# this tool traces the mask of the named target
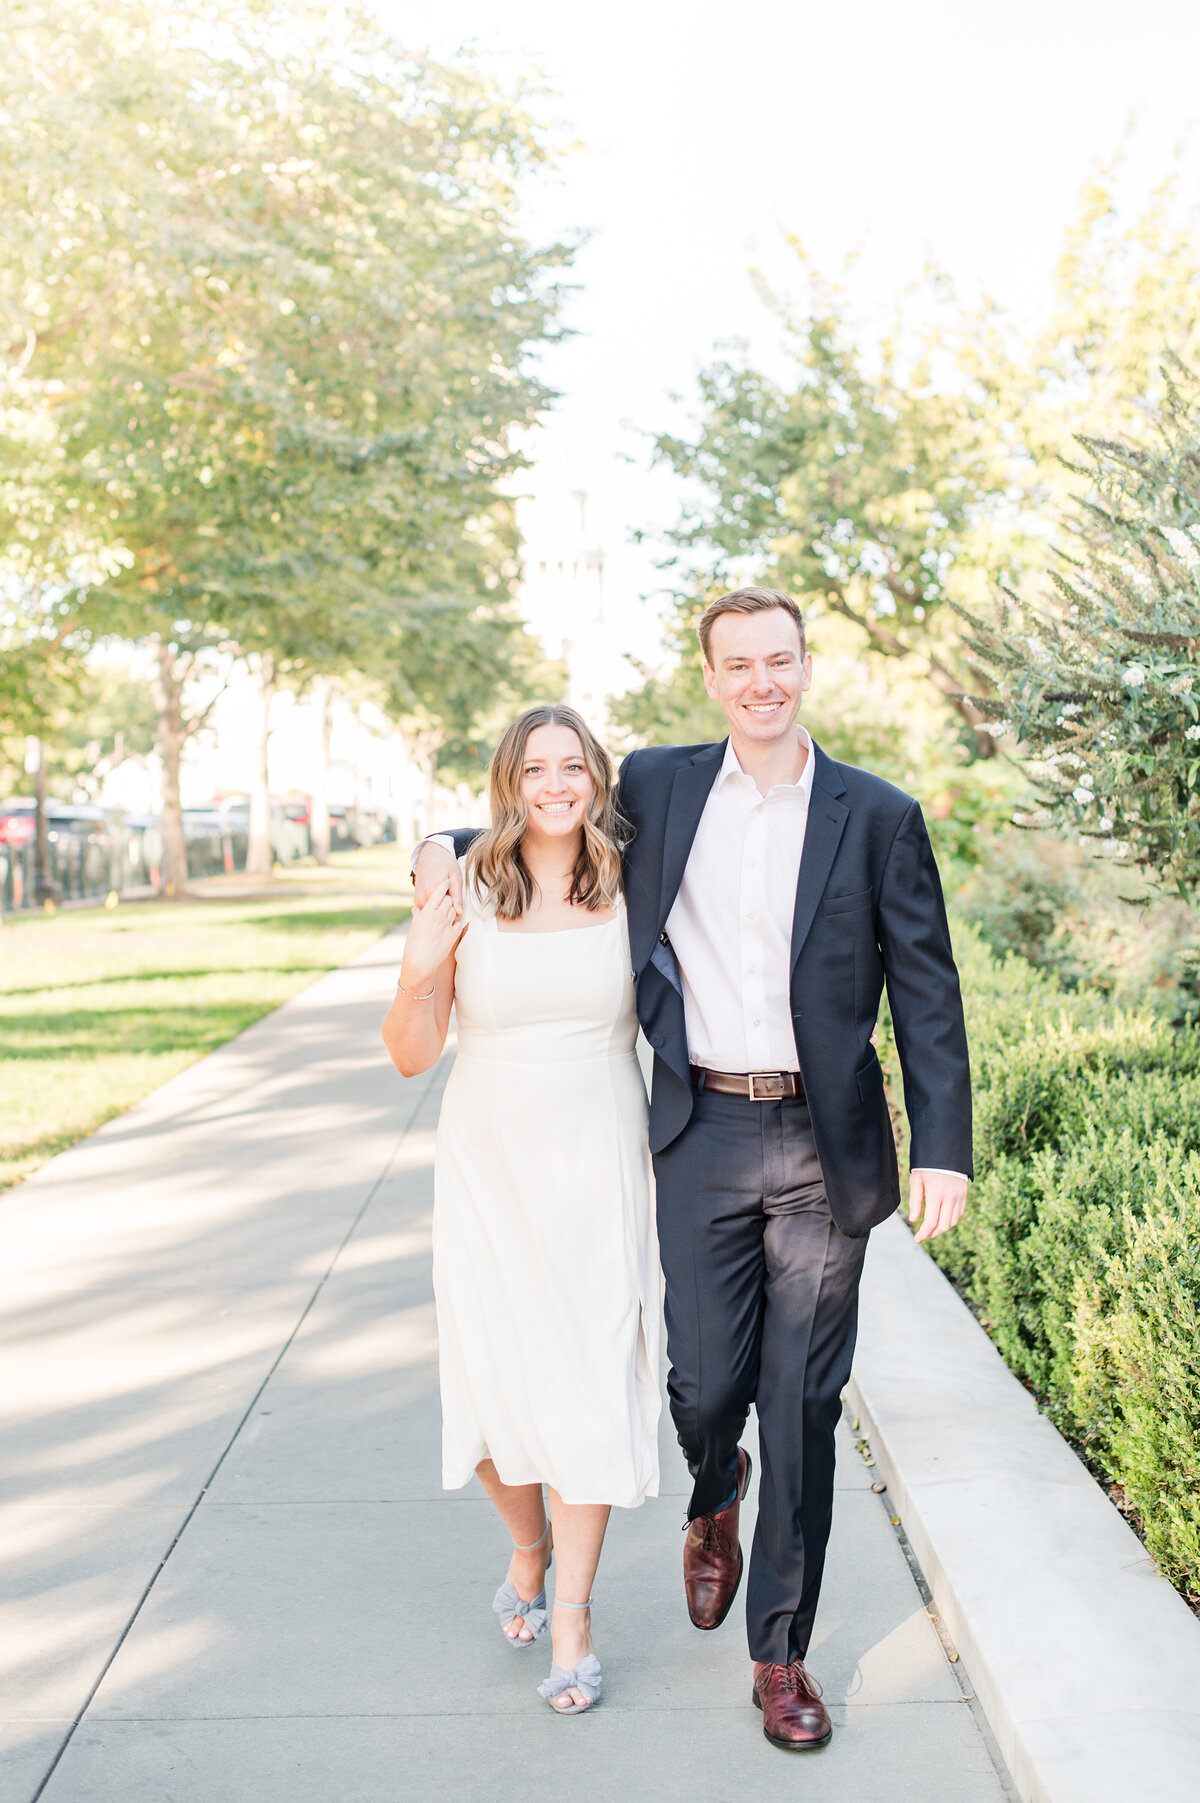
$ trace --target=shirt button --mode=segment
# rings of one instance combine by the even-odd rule
[[[756,812],[762,813],[764,808],[764,803],[760,801],[756,807]]]
[[[756,967],[750,966],[748,969],[748,974],[757,974]]]
[[[756,1028],[760,1026],[760,1020],[756,1019],[752,1021],[752,1026]]]
[[[754,911],[748,911],[746,916],[747,920],[752,921],[755,917]]]

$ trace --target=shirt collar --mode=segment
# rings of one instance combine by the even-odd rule
[[[813,741],[806,728],[797,720],[795,730],[802,743],[806,746],[808,754],[803,771],[797,783],[774,785],[770,793],[797,793],[807,806],[810,802],[815,772],[815,758]],[[717,781],[717,788],[723,787],[727,780],[734,779],[753,785],[753,779],[741,768],[730,737],[727,742],[724,757]]]

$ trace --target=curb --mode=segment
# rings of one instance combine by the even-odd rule
[[[1155,1566],[1136,1536],[1012,1373],[951,1285],[897,1217],[872,1233],[862,1288],[862,1316],[853,1374],[847,1391],[947,1631],[962,1659],[1022,1803],[1195,1803],[1200,1765],[1200,1623]]]

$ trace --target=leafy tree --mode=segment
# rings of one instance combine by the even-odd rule
[[[998,736],[1011,731],[1029,759],[1041,809],[1029,822],[1067,825],[1186,894],[1200,884],[1200,375],[1176,357],[1163,370],[1164,404],[1142,439],[1079,438],[1083,458],[1068,467],[1088,484],[1077,508],[1051,594],[1032,604],[1009,594],[997,624],[967,614],[973,659],[998,696],[981,701]]]
[[[707,696],[702,679],[700,653],[695,627],[707,595],[700,602],[680,600],[667,624],[666,636],[670,667],[667,673],[630,659],[642,682],[619,697],[609,698],[609,717],[620,734],[637,744],[689,744],[723,738],[728,729],[721,707]]]
[[[84,677],[82,648],[77,629],[77,610],[70,597],[23,592],[15,583],[7,600],[0,596],[0,737],[42,735],[50,718],[77,700]]]
[[[411,754],[424,773],[427,787],[426,830],[431,825],[434,794],[439,782],[465,780],[477,789],[482,782],[491,753],[505,725],[524,706],[535,700],[558,700],[565,690],[565,672],[561,664],[547,661],[539,645],[509,609],[442,600],[408,612],[395,639],[385,706],[399,723]]]
[[[153,753],[157,736],[157,715],[153,697],[140,673],[123,662],[93,658],[83,663],[73,688],[71,703],[48,717],[46,734],[50,778],[62,782],[68,789],[96,798],[106,775],[126,758]]]
[[[49,843],[46,805],[48,798],[48,742],[61,724],[71,719],[78,708],[86,675],[74,596],[61,590],[31,589],[17,575],[10,573],[8,600],[0,600],[0,783],[11,769],[27,767],[25,740],[36,740],[36,762],[33,766],[35,809],[35,900],[48,903],[59,899],[49,877]]]
[[[165,768],[165,877],[178,893],[186,878],[178,784],[183,746],[205,717],[193,710],[194,679],[240,654],[265,676],[329,648],[334,665],[386,637],[378,622],[435,593],[484,599],[506,579],[491,519],[506,508],[497,485],[519,463],[510,435],[532,421],[547,396],[529,368],[529,350],[553,331],[561,248],[532,249],[513,228],[518,184],[548,150],[521,102],[462,64],[444,68],[407,51],[361,10],[222,0],[112,0],[102,12],[44,0],[24,7],[0,81],[0,233],[5,249],[0,305],[9,336],[10,402],[46,437],[36,504],[14,503],[16,536],[49,561],[72,534],[107,563],[86,594],[89,631],[150,642],[158,659],[159,740]]]
[[[1042,461],[1044,479],[1061,489],[1055,465],[1077,431],[1112,437],[1137,427],[1150,409],[1161,406],[1165,398],[1163,347],[1193,365],[1200,354],[1200,197],[1185,190],[1179,170],[1170,173],[1131,216],[1118,204],[1118,166],[1098,169],[1083,187],[1076,216],[1067,230],[1058,269],[1054,304],[1024,358],[1025,372],[1016,401],[1023,435]]]
[[[961,735],[970,753],[990,752],[966,663],[953,603],[977,606],[994,577],[1025,593],[1043,576],[1050,554],[1042,522],[1070,503],[1062,457],[1078,434],[1107,438],[1138,429],[1147,406],[1161,399],[1159,368],[1164,345],[1193,363],[1200,352],[1200,205],[1186,200],[1177,175],[1166,180],[1131,218],[1116,202],[1116,169],[1101,169],[1087,182],[1065,241],[1053,306],[1036,329],[1020,334],[990,305],[973,314],[958,310],[940,278],[930,277],[915,297],[925,323],[907,329],[901,317],[876,354],[862,343],[838,292],[811,276],[787,322],[795,375],[775,381],[734,357],[718,361],[702,375],[700,427],[691,437],[661,437],[660,454],[691,483],[693,497],[674,536],[680,596],[673,650],[686,643],[698,600],[741,580],[769,580],[798,594],[815,613],[825,609],[853,621],[874,654],[919,665],[971,731]],[[620,707],[631,730],[665,736],[705,710],[698,680],[687,659],[665,681],[660,671]]]
[[[885,341],[877,367],[870,366],[835,291],[812,278],[805,306],[785,321],[796,374],[785,384],[726,358],[700,377],[701,421],[694,437],[660,436],[658,453],[688,482],[695,496],[673,536],[683,569],[697,578],[681,609],[694,612],[696,585],[707,594],[760,575],[810,605],[840,614],[860,628],[872,650],[892,659],[919,655],[930,681],[972,731],[976,751],[989,756],[994,749],[966,687],[944,603],[955,593],[968,599],[994,554],[997,505],[1009,482],[1009,453],[990,419],[1000,372],[968,358],[942,329],[914,345],[897,332]]]

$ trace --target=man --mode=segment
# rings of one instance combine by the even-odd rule
[[[962,1215],[971,1168],[970,1077],[961,999],[935,861],[918,804],[879,778],[826,757],[797,719],[812,673],[800,608],[781,591],[746,587],[711,602],[699,624],[706,690],[723,708],[731,732],[723,744],[640,749],[622,764],[619,805],[636,832],[625,856],[626,899],[640,1022],[654,1053],[650,1125],[666,1303],[671,1413],[694,1481],[684,1553],[685,1590],[692,1623],[710,1630],[725,1620],[743,1573],[737,1519],[752,1471],[738,1443],[752,1402],[758,1414],[762,1471],[746,1601],[753,1692],[768,1740],[786,1750],[808,1750],[829,1741],[831,1721],[805,1664],[832,1517],[835,1429],[855,1343],[858,1287],[868,1233],[899,1205],[897,1165],[880,1064],[870,1041],[886,981],[911,1133],[910,1219],[922,1240],[948,1230]],[[420,853],[419,895],[448,873],[444,851]]]

